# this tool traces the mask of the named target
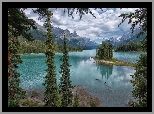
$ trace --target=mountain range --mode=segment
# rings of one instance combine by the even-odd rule
[[[117,41],[117,39],[112,37],[111,39],[110,37],[110,41],[114,47],[115,46],[116,46],[126,43],[126,44],[130,42],[138,42],[143,40],[146,34],[142,35],[141,36],[137,38],[137,34],[141,31],[137,28],[136,28],[133,33],[131,32],[124,33],[121,37],[121,39],[120,37]],[[105,40],[106,43],[108,40]]]
[[[64,30],[58,27],[54,27],[53,25],[52,29],[53,37],[53,41],[57,44],[63,44],[64,33],[67,39],[67,44],[70,46],[80,47],[84,49],[92,49],[97,48],[98,45],[95,41],[91,41],[90,38],[82,37],[77,34],[75,30],[72,34],[68,29]],[[38,31],[34,30],[30,30],[29,32],[34,36],[35,36],[35,39],[41,40],[45,41],[47,38],[47,37],[40,35],[42,34],[46,34],[47,30],[45,27],[40,25],[36,23],[36,25],[38,29]]]
[[[96,41],[93,41],[89,38],[79,36],[76,32],[75,30],[72,34],[68,29],[66,29],[64,30],[58,27],[54,27],[53,25],[52,29],[53,37],[53,41],[57,44],[63,44],[63,41],[64,33],[67,39],[67,44],[70,46],[80,47],[84,49],[93,49],[97,48],[100,44],[96,43],[97,41],[101,42],[102,40],[106,42],[109,40],[100,39],[96,39]],[[110,37],[110,42],[111,42],[113,46],[117,46],[124,43],[134,42],[138,42],[142,40],[143,39],[145,35],[143,35],[138,38],[136,38],[136,37],[140,30],[135,28],[134,33],[130,32],[125,33],[120,37],[122,38],[117,39],[112,37],[111,39]],[[32,34],[35,39],[44,41],[48,38],[45,36],[43,36],[43,34],[45,35],[47,31],[47,29],[43,26],[40,25],[36,23],[36,25],[38,29],[39,30],[30,30],[29,32]]]

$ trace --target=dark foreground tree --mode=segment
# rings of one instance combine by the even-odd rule
[[[132,106],[135,107],[147,107],[147,54],[142,54],[139,59],[137,63],[136,64],[136,71],[132,77],[134,79],[130,81],[133,83],[134,88],[132,92],[133,97],[137,100],[137,102],[133,102]],[[131,23],[132,23],[131,26],[132,33],[133,32],[136,25],[139,24],[140,32],[138,35],[138,38],[140,35],[147,34],[147,12],[147,8],[138,8],[140,9],[136,9],[134,13],[124,14],[122,14],[118,17],[123,17],[122,22],[120,24],[124,22],[126,19],[130,19],[129,20],[128,24]],[[146,35],[143,41],[142,42],[142,47],[145,52],[147,52],[147,35]]]
[[[20,79],[19,81],[20,74],[17,72],[18,64],[22,63],[22,62],[19,55],[18,56],[19,43],[17,39],[17,37],[14,37],[10,35],[9,34],[8,45],[9,43],[8,48],[8,107],[19,107],[19,102],[21,98],[22,100],[25,96],[25,90],[24,92],[20,86],[19,88]]]
[[[147,107],[147,54],[141,54],[140,58],[136,64],[136,71],[132,77],[134,80],[131,80],[132,84],[133,82],[134,90],[131,92],[133,93],[133,97],[137,99],[137,102],[134,102],[133,105],[135,107]]]
[[[60,67],[61,69],[60,73],[62,74],[62,78],[61,76],[60,81],[59,87],[60,93],[62,96],[62,107],[67,107],[72,105],[72,100],[73,96],[72,91],[73,86],[71,84],[70,75],[70,71],[69,66],[70,66],[68,61],[69,59],[68,51],[66,41],[65,34],[64,36],[64,40],[63,51],[63,55],[60,60],[62,61],[62,63]]]
[[[18,64],[22,63],[22,61],[20,58],[18,51],[19,51],[19,47],[18,36],[22,35],[25,38],[29,40],[31,40],[32,36],[26,32],[31,28],[36,29],[36,27],[34,24],[34,20],[28,19],[29,18],[25,16],[23,10],[25,9],[21,8],[8,8],[8,106],[11,107],[18,107],[20,99],[24,98],[25,94],[25,91],[21,90],[23,89],[19,87],[20,79],[19,81],[20,74],[17,72]]]
[[[47,9],[49,8],[44,8],[42,9],[45,13],[44,17],[46,17],[46,20],[44,25],[45,25],[46,28],[47,26],[47,38],[48,38],[46,42],[46,47],[47,45],[46,49],[47,48],[45,53],[46,57],[47,58],[46,63],[48,67],[46,71],[47,73],[47,75],[45,77],[46,80],[45,81],[43,84],[45,87],[44,98],[45,106],[48,107],[57,107],[59,106],[58,101],[59,101],[58,98],[59,98],[58,95],[58,88],[56,78],[56,76],[54,62],[54,54],[55,56],[54,48],[54,44],[52,38],[52,31],[51,22],[50,20],[53,14]]]

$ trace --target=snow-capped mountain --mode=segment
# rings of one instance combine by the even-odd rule
[[[141,31],[139,29],[135,29],[133,33],[131,32],[124,33],[121,37],[122,38],[116,39],[118,38],[112,38],[114,37],[110,38],[110,42],[115,46],[117,46],[124,43],[134,42],[138,42],[142,40],[144,40],[142,39],[146,36],[144,35],[142,35],[138,38],[136,38],[138,33]],[[106,43],[108,40],[105,40]]]

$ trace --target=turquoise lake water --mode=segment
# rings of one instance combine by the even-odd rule
[[[131,92],[133,88],[131,82],[130,84],[130,80],[133,78],[129,75],[133,75],[135,71],[133,67],[119,66],[103,66],[97,63],[92,59],[90,59],[91,56],[95,56],[96,54],[96,50],[85,50],[81,52],[69,52],[69,63],[73,66],[70,66],[70,73],[71,77],[72,85],[79,85],[83,86],[84,89],[92,95],[98,98],[102,101],[102,106],[105,107],[124,107],[127,102],[132,98],[131,96]],[[24,89],[28,90],[31,89],[40,89],[44,90],[44,88],[42,84],[44,82],[44,78],[43,78],[46,74],[45,69],[47,69],[45,62],[46,59],[44,54],[25,54],[20,56],[24,63],[20,65],[18,70],[21,74],[20,80],[21,80],[20,86]],[[124,61],[135,62],[139,59],[139,55],[142,53],[136,52],[114,52],[114,57]],[[59,83],[60,76],[61,76],[59,72],[60,70],[60,66],[61,62],[58,58],[63,55],[60,53],[56,53],[55,58],[55,62],[57,78],[57,83]],[[95,80],[98,79],[100,80]]]

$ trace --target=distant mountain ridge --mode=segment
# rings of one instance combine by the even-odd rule
[[[53,39],[55,43],[62,44],[63,42],[63,38],[65,33],[67,39],[67,43],[69,46],[73,46],[80,47],[84,49],[92,49],[97,48],[98,44],[94,41],[92,41],[88,38],[82,37],[77,34],[75,30],[72,34],[68,29],[64,30],[58,27],[53,27],[52,30],[54,39],[53,37]],[[46,34],[47,30],[45,27],[40,25],[36,23],[36,25],[38,28],[38,33],[39,31],[38,35],[36,35],[36,31],[35,30],[31,30],[30,32],[33,36],[37,36],[36,39],[41,40],[46,40],[47,38],[43,36],[43,38],[41,34]]]
[[[93,49],[97,48],[100,44],[99,44],[94,41],[90,40],[90,38],[82,37],[77,34],[75,30],[72,34],[68,29],[66,29],[64,30],[58,27],[54,27],[54,25],[52,29],[53,35],[53,39],[55,43],[59,44],[63,44],[63,37],[65,36],[63,36],[65,33],[67,40],[67,44],[70,46],[80,47],[84,49]],[[122,38],[117,39],[112,37],[111,39],[110,37],[110,42],[111,42],[113,46],[117,46],[122,44],[125,43],[134,42],[138,42],[142,40],[146,36],[144,35],[143,35],[138,38],[136,38],[137,34],[141,31],[139,29],[135,29],[133,33],[131,32],[124,33],[121,37]],[[32,33],[33,36],[35,36],[35,39],[42,40],[44,41],[48,38],[44,36],[41,34],[46,34],[47,30],[44,26],[42,26],[37,23],[36,22],[36,26],[38,27],[38,34],[35,30],[31,30],[30,33]],[[96,39],[99,41],[103,41],[107,42],[109,40],[100,39]]]
[[[146,34],[139,36],[141,37],[137,38],[137,34],[141,31],[137,28],[136,28],[133,33],[131,32],[124,33],[121,38],[120,37],[118,41],[116,38],[110,38],[110,40],[112,44],[112,45],[116,46],[120,45],[124,43],[134,42],[138,42],[144,39],[145,35]],[[105,40],[106,43],[108,40]]]

